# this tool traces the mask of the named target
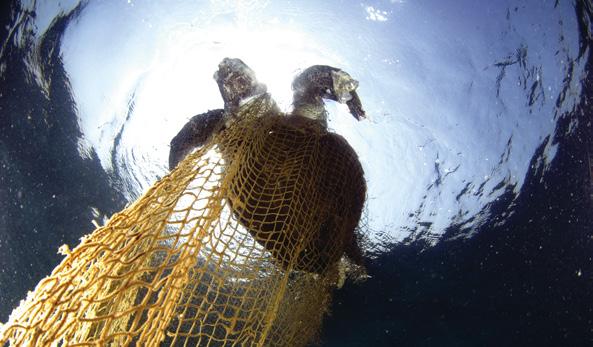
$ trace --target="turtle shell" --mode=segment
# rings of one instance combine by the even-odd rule
[[[229,161],[226,177],[228,190],[226,195],[233,214],[238,220],[284,269],[323,273],[346,252],[351,254],[356,247],[355,229],[359,222],[366,194],[366,185],[362,167],[354,150],[342,136],[329,132],[317,122],[301,116],[286,116],[256,102],[242,110],[237,117],[238,121],[223,132],[221,144]]]

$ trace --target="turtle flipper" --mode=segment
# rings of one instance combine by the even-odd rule
[[[187,122],[175,137],[171,140],[169,158],[169,170],[174,169],[181,160],[195,148],[204,145],[210,138],[213,134],[219,132],[224,126],[224,110],[220,109],[212,110],[205,113],[194,116]]]

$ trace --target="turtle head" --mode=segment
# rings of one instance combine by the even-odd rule
[[[218,69],[213,76],[217,83],[224,102],[225,110],[230,111],[235,110],[244,102],[252,97],[266,93],[267,89],[265,85],[257,81],[254,71],[245,64],[242,60],[235,58],[225,58],[218,64]]]
[[[365,118],[365,114],[360,100],[356,92],[359,82],[355,80],[347,73],[341,70],[336,71],[332,71],[333,88],[331,90],[332,96],[334,96],[339,103],[346,103],[352,116],[358,120]]]
[[[352,115],[358,120],[365,118],[365,113],[363,109],[359,98],[356,92],[359,83],[344,71],[334,67],[323,65],[315,65],[306,69],[294,79],[292,86],[295,109],[306,110],[315,110],[323,107],[322,99],[328,99],[347,104]],[[315,115],[310,117],[313,118],[318,117]],[[310,107],[314,105],[318,107]]]

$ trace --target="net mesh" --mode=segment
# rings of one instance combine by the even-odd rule
[[[282,116],[272,109],[269,98],[261,97],[239,112],[236,120],[207,144],[184,159],[175,170],[152,186],[147,193],[83,239],[73,251],[63,246],[66,257],[13,312],[7,323],[0,328],[0,345],[63,346],[131,345],[218,346],[303,346],[314,340],[331,300],[331,293],[339,279],[339,258],[356,244],[354,229],[359,220],[365,193],[363,173],[355,153],[340,136],[329,133],[316,123]]]

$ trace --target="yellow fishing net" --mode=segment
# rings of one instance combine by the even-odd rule
[[[359,220],[365,193],[363,173],[355,153],[340,136],[329,133],[316,123],[279,114],[265,95],[253,101],[237,113],[237,118],[203,147],[186,157],[175,170],[158,182],[143,196],[86,237],[71,251],[63,245],[66,257],[50,276],[42,280],[13,313],[7,323],[0,328],[0,345],[59,346],[159,346],[303,346],[314,340],[339,278],[340,259],[345,252],[355,255],[356,235],[353,231]]]

